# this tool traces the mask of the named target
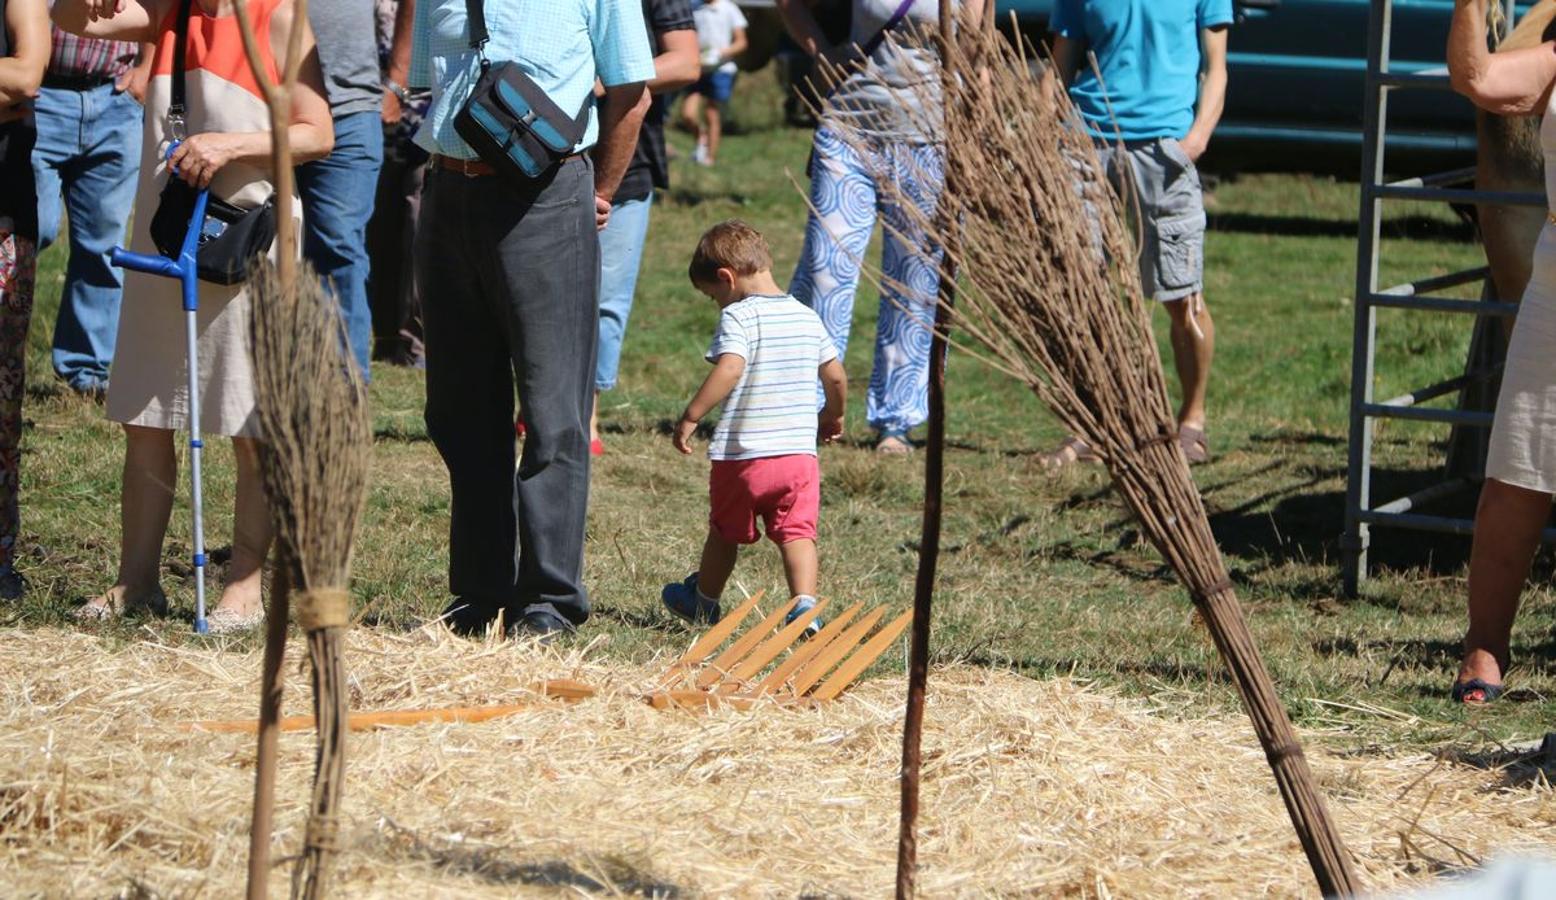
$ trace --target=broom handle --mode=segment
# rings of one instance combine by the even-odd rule
[[[249,852],[247,900],[265,900],[268,896],[269,856],[271,839],[282,690],[282,665],[289,617],[290,563],[278,552],[275,558],[262,668],[255,783]]]
[[[899,837],[896,882],[896,900],[907,900],[915,895],[917,860],[916,825],[919,807],[923,711],[927,686],[931,612],[941,534],[945,421],[945,362],[950,310],[955,301],[956,280],[953,247],[942,247],[944,264],[940,273],[928,372],[928,426],[920,558],[915,583],[909,657],[908,690],[903,732]],[[943,79],[950,78],[953,26],[951,0],[940,0],[938,8]],[[955,244],[954,223],[947,221],[948,211],[943,198],[951,193],[948,158],[942,165],[947,177],[936,212],[940,233],[948,236],[947,245]]]

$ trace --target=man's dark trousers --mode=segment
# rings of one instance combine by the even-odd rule
[[[544,180],[521,185],[498,176],[470,177],[432,164],[427,176],[416,240],[416,275],[424,303],[428,430],[449,471],[451,484],[450,590],[483,620],[503,611],[509,625],[534,611],[549,612],[578,625],[589,615],[588,596],[581,582],[590,465],[588,419],[592,395],[598,323],[599,247],[594,219],[593,170],[587,158],[572,158]],[[515,382],[528,435],[515,475],[514,404]]]

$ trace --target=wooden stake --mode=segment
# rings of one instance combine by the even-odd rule
[[[896,898],[907,900],[915,895],[917,860],[916,825],[919,809],[923,712],[927,683],[932,604],[939,550],[942,516],[945,421],[945,364],[947,337],[956,290],[955,247],[942,246],[942,261],[928,375],[928,427],[922,528],[911,625],[907,699],[904,721]],[[951,0],[939,0],[939,19],[942,80],[951,78],[954,26]],[[951,169],[948,158],[943,168],[947,175],[936,212],[943,228],[938,233],[952,237],[953,230],[944,199],[954,188],[948,181]],[[943,145],[947,154],[952,151],[949,141]]]

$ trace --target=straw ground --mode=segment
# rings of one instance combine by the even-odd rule
[[[1544,558],[1515,632],[1512,702],[1470,713],[1445,703],[1463,617],[1463,542],[1381,532],[1374,539],[1383,569],[1359,602],[1339,598],[1336,542],[1341,526],[1355,211],[1355,186],[1299,177],[1251,176],[1221,182],[1212,195],[1208,293],[1222,334],[1211,396],[1216,462],[1195,471],[1257,639],[1324,778],[1334,764],[1383,773],[1422,755],[1474,756],[1499,742],[1537,739],[1550,728],[1556,684],[1556,599],[1550,591],[1551,559]],[[1070,677],[1153,710],[1165,731],[1214,719],[1222,730],[1194,732],[1234,757],[1253,748],[1209,642],[1158,558],[1135,533],[1099,471],[1079,470],[1049,480],[1030,459],[1061,435],[1025,389],[960,354],[950,360],[947,518],[935,619],[938,662],[1046,679]],[[620,384],[602,403],[608,453],[596,466],[586,570],[598,613],[581,638],[615,685],[688,638],[657,606],[658,586],[684,575],[698,551],[706,503],[705,464],[675,455],[663,430],[698,384],[716,310],[684,283],[688,250],[708,223],[738,214],[767,232],[785,279],[799,250],[803,206],[783,170],[802,171],[807,135],[772,127],[771,86],[758,77],[742,82],[736,111],[745,122],[713,171],[675,162],[675,190],[658,205]],[[65,395],[51,380],[47,351],[63,256],[52,249],[45,260],[31,342],[23,482],[22,564],[33,583],[28,599],[0,611],[8,660],[19,653],[31,677],[74,652],[169,653],[188,668],[137,670],[120,656],[70,670],[77,701],[145,697],[135,716],[257,671],[257,638],[209,646],[188,636],[187,515],[181,487],[163,579],[183,620],[117,625],[87,646],[60,628],[71,605],[105,586],[117,557],[117,484],[122,438],[94,406]],[[377,650],[397,660],[405,634],[445,604],[446,477],[422,426],[420,373],[378,368],[372,389],[377,441],[353,590]],[[826,451],[822,536],[824,594],[905,610],[915,561],[921,459],[879,461],[867,450],[863,414],[875,298],[862,293],[847,362],[852,381],[849,433],[859,444]],[[480,846],[479,816],[448,813],[452,801],[537,780],[511,760],[532,738],[496,725],[441,731],[426,753],[472,772],[470,787],[430,794],[406,824],[426,847],[449,849],[437,836],[462,829]],[[1458,371],[1469,328],[1464,320],[1383,316],[1382,392],[1397,392]],[[165,772],[241,780],[251,741],[161,743],[162,754],[115,763],[113,782],[66,773],[67,791],[86,784],[103,803],[123,801]],[[1466,229],[1434,207],[1389,207],[1386,280],[1450,271],[1478,257]],[[528,653],[452,644],[443,652],[476,658],[446,665],[448,699],[499,703],[530,677],[568,677],[567,667],[528,661]],[[1404,493],[1430,476],[1441,457],[1440,432],[1393,423],[1380,431],[1381,492]],[[219,549],[230,526],[231,456],[213,442],[207,483],[208,539]],[[602,753],[587,777],[613,776],[636,743],[625,707],[607,735],[575,735]],[[785,879],[796,865],[828,865],[836,843],[784,843],[751,878]],[[1045,716],[1043,705],[1072,704],[1063,682],[1002,695],[1003,714]],[[1439,816],[1501,777],[1473,770],[1452,772],[1431,804]],[[782,577],[770,550],[743,558],[736,578],[749,589],[781,590]],[[558,826],[544,813],[503,825],[488,843],[511,849]],[[290,736],[282,797],[305,798],[306,737]],[[237,830],[241,806],[161,826],[200,842],[204,823]],[[1043,778],[1065,779],[1087,760],[1078,743],[1042,756]],[[799,745],[805,714],[737,725],[785,732],[764,754]],[[491,856],[508,869],[566,858],[554,844]],[[258,689],[241,688],[199,715],[231,718],[251,713]],[[32,729],[27,772],[6,770],[3,781],[34,784],[48,732]],[[351,782],[351,814],[374,829],[372,784]],[[1442,837],[1484,849],[1479,820],[1445,823]],[[901,691],[890,682],[854,694],[894,716]],[[932,693],[931,728],[953,727],[965,707]],[[441,745],[508,741],[496,762],[473,751],[436,757]],[[925,794],[925,813],[975,799],[941,786]],[[1014,823],[1042,823],[1047,797],[1008,810]],[[801,784],[820,767],[793,774],[757,761],[774,782]],[[4,717],[29,715],[26,695],[7,687]],[[677,740],[744,721],[691,720]],[[357,706],[413,700],[387,689],[353,699]],[[816,806],[807,825],[824,828],[847,805]],[[1002,753],[1044,753],[1048,737],[1027,737]],[[988,840],[1003,840],[1024,825],[982,822]],[[1381,832],[1345,832],[1364,858]],[[1027,859],[1036,874],[1061,864],[1058,853]],[[660,874],[647,850],[627,861],[659,878]],[[901,654],[890,653],[872,675],[900,672]],[[1263,773],[1252,763],[1243,789],[1265,790]],[[695,837],[715,853],[725,838],[713,830]],[[178,865],[202,871],[213,857],[196,855]],[[926,852],[926,887],[943,863]],[[732,741],[707,746],[751,759]],[[362,762],[361,776],[383,773],[382,763]],[[810,797],[852,796],[835,785]],[[133,736],[143,719],[116,726]],[[618,783],[623,805],[638,796]],[[1004,781],[977,787],[1000,795]],[[1250,861],[1251,878],[1271,867]],[[1303,865],[1293,844],[1287,866]]]
[[[559,653],[511,643],[475,644],[430,632],[356,631],[349,636],[355,706],[367,708],[455,705],[522,698],[526,685],[559,675],[595,684],[603,695],[479,725],[389,729],[354,737],[335,883],[350,896],[513,896],[600,893],[670,896],[881,896],[892,879],[902,679],[875,679],[821,710],[690,713],[652,711],[639,697],[658,667],[608,662],[605,647],[583,646]],[[927,717],[921,885],[927,897],[1009,894],[1088,896],[1308,896],[1312,883],[1256,746],[1241,715],[1172,712],[1072,678],[1037,682],[1005,671],[958,665],[935,673]],[[0,880],[14,892],[90,896],[233,896],[243,881],[253,744],[249,735],[188,732],[187,723],[253,709],[259,651],[202,652],[149,638],[116,645],[93,636],[41,629],[5,632],[0,646]],[[1370,888],[1396,889],[1496,852],[1548,852],[1556,818],[1548,766],[1466,764],[1415,753],[1388,757],[1318,754],[1313,763]],[[279,860],[297,848],[305,818],[312,735],[282,737],[276,855]],[[305,691],[292,691],[286,712],[307,712]],[[288,670],[303,663],[295,644]]]

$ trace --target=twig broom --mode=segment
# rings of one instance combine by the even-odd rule
[[[233,0],[246,55],[270,111],[277,212],[276,264],[258,266],[252,276],[250,336],[262,447],[262,475],[278,540],[263,666],[248,888],[249,898],[267,897],[281,692],[280,673],[290,607],[294,605],[309,645],[318,738],[313,791],[302,851],[293,872],[292,895],[317,898],[325,891],[329,857],[336,844],[344,773],[348,702],[342,643],[351,617],[348,585],[352,543],[365,496],[370,440],[365,387],[346,350],[337,306],[297,258],[297,238],[292,211],[295,179],[289,134],[293,95],[302,63],[302,40],[307,20],[307,0],[295,0],[280,84],[268,78],[245,0]]]
[[[894,180],[881,185],[931,238],[921,250],[927,257],[935,244],[945,248],[940,277],[962,273],[954,324],[977,347],[968,351],[1025,382],[1059,419],[1102,455],[1118,490],[1152,542],[1184,582],[1235,682],[1320,888],[1325,895],[1353,894],[1360,887],[1241,611],[1181,449],[1146,304],[1139,284],[1133,235],[1086,130],[1061,84],[1033,71],[1029,55],[991,31],[964,26],[955,37],[956,49],[943,55],[948,76],[942,80],[947,188],[937,215],[922,214]],[[846,116],[839,126],[844,140],[864,148],[869,137],[850,129]],[[916,108],[935,115],[942,106],[926,94]]]

